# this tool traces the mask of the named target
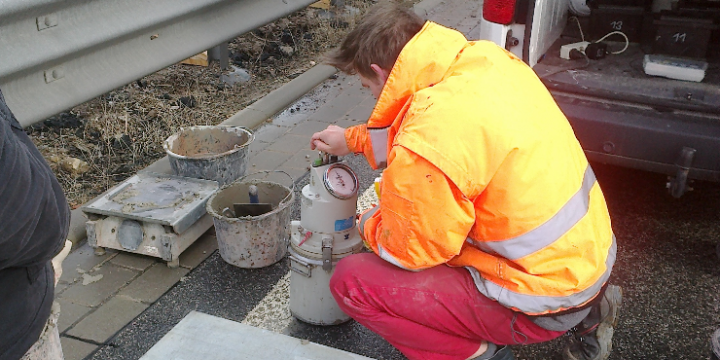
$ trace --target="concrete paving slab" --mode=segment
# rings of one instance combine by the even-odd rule
[[[62,333],[75,323],[94,309],[91,307],[75,304],[65,299],[56,299],[60,305],[60,313],[58,321],[58,330]]]
[[[272,142],[277,138],[281,136],[290,130],[290,127],[286,126],[281,126],[273,122],[274,123],[267,123],[263,125],[257,130],[254,133],[255,137],[255,141]]]
[[[286,162],[288,163],[282,165],[277,169],[284,171],[290,175],[293,179],[298,179],[304,176],[309,170],[307,167],[303,168],[297,168],[289,165],[294,165],[294,164],[290,162]],[[280,183],[287,186],[287,182]]]
[[[335,121],[334,124],[343,128],[347,128],[353,126],[359,125],[364,123],[364,121],[360,121],[348,118],[343,118],[345,119]]]
[[[97,345],[71,338],[63,336],[60,337],[63,352],[64,360],[80,360],[84,359],[99,347]]]
[[[180,266],[188,269],[192,269],[196,267],[214,252],[219,247],[215,235],[214,228],[212,228],[197,240],[187,249],[180,255]]]
[[[357,101],[356,103],[352,104],[345,101],[340,102],[336,98],[322,106],[319,110],[308,117],[309,120],[314,120],[328,123],[329,124],[335,123],[337,121],[346,117],[348,111],[353,107],[357,105],[361,101]]]
[[[287,166],[299,168],[307,168],[311,166],[314,160],[318,158],[319,151],[315,150],[309,150],[309,146],[307,150],[302,150],[298,152],[289,159],[283,166]],[[310,138],[308,137],[308,143]]]
[[[62,292],[66,290],[69,285],[68,283],[63,281],[64,282],[58,282],[55,287],[54,292],[54,296],[57,298]]]
[[[364,98],[368,96],[372,96],[371,92],[368,88],[364,88],[361,82],[357,76],[348,76],[340,83],[339,88],[340,92],[337,98],[344,96],[353,97],[359,97]]]
[[[353,120],[361,121],[362,122],[366,122],[369,118],[374,108],[376,103],[376,99],[370,96],[363,100],[363,101],[350,111],[348,112],[347,117]]]
[[[480,39],[480,25],[478,25],[471,29],[467,34],[467,39],[470,40],[475,41]]]
[[[307,95],[307,96],[294,104],[291,104],[289,108],[274,117],[271,121],[273,125],[291,128],[307,120],[308,116],[314,112],[316,108],[318,108],[324,104],[324,102],[317,102],[303,106],[297,105],[295,104],[309,103],[312,99],[312,95]]]
[[[338,94],[337,87],[338,89],[339,81],[337,77],[334,79],[328,79],[321,85],[317,87],[278,114],[272,119],[272,123],[277,124],[282,124],[286,123],[286,117],[290,117],[304,120],[311,114],[317,111],[322,106],[330,100],[335,98]],[[289,120],[293,123],[297,123],[297,120]]]
[[[253,309],[281,277],[287,273],[289,264],[287,258],[274,265],[259,269],[242,269],[224,262],[217,251],[186,276],[186,280],[179,283],[121,331],[117,336],[112,338],[112,343],[105,345],[88,360],[137,360],[153,346],[191,311],[195,310],[240,322],[249,311]]]
[[[265,149],[260,153],[250,158],[248,163],[247,172],[249,174],[257,171],[266,170],[273,170],[288,160],[293,154],[287,153],[274,151]]]
[[[328,102],[315,113],[309,116],[309,119],[329,123],[334,123],[345,119],[350,118],[350,112],[369,98],[374,102],[374,99],[370,93],[362,92],[363,88],[357,82],[346,86],[341,94],[334,99]],[[354,118],[361,118],[360,114],[354,114]],[[367,117],[361,120],[366,121]],[[364,110],[366,105],[362,106]]]
[[[265,148],[271,144],[271,143],[256,140],[251,143],[248,149],[248,159],[253,157],[262,152]]]
[[[290,130],[291,134],[301,135],[305,136],[309,138],[315,133],[324,130],[329,126],[326,122],[322,122],[314,120],[307,120],[300,123]]]
[[[119,296],[125,296],[134,300],[147,303],[151,303],[155,301],[172,287],[175,283],[179,281],[181,277],[187,274],[189,270],[181,267],[175,268],[169,268],[165,263],[157,263],[150,268],[135,279],[118,293]]]
[[[164,360],[168,359],[199,360],[207,359],[211,354],[214,359],[254,360],[300,359],[327,360],[358,360],[370,358],[310,342],[275,333],[232,321],[194,311],[189,314],[140,359],[143,360]]]
[[[149,306],[122,296],[116,296],[111,299],[68,331],[67,334],[81,339],[93,341],[97,343],[104,343],[125,326]]]
[[[111,262],[109,263],[119,266],[139,271],[144,271],[155,263],[156,263],[158,259],[153,257],[145,256],[137,254],[127,253],[119,253],[109,261]]]
[[[242,323],[261,329],[282,333],[292,322],[293,318],[289,309],[289,298],[290,272],[280,279],[262,301],[251,310],[243,320]]]
[[[423,0],[413,6],[413,11],[425,20],[432,19],[430,15],[435,12],[436,8],[440,7],[441,5],[445,4],[445,0]]]
[[[461,23],[464,19],[471,19],[475,21],[473,22],[479,23],[482,18],[475,16],[478,15],[477,9],[482,7],[482,0],[478,0],[474,1],[469,1],[459,7],[457,4],[451,4],[447,7],[450,9],[444,9],[445,14],[448,19],[448,24],[452,24],[449,26],[457,27],[457,24]]]
[[[429,11],[428,18],[431,20],[452,28],[456,28],[458,23],[464,19],[476,14],[475,11],[482,2],[480,1],[465,1],[461,3],[457,2],[453,2],[443,1],[443,2]],[[476,18],[476,21],[480,22],[480,18]]]
[[[268,150],[285,153],[294,154],[299,151],[309,149],[309,137],[307,136],[297,135],[288,133],[284,135],[276,140],[270,145],[265,149]]]
[[[290,188],[292,184],[291,181],[296,182],[308,173],[308,169],[297,169],[289,167],[285,170],[289,170],[288,175],[278,172],[272,172],[263,177],[263,180],[272,181],[287,187]],[[285,171],[281,166],[278,170]],[[302,170],[300,173],[296,172],[298,170]]]
[[[63,273],[61,276],[60,281],[64,283],[71,283],[81,277],[82,273],[90,271],[96,266],[116,256],[117,252],[110,249],[107,250],[105,255],[100,256],[94,255],[94,249],[86,243],[77,249],[69,254],[62,264],[63,268]]]
[[[480,19],[476,18],[469,17],[464,19],[456,26],[457,30],[462,32],[465,34],[470,34],[475,28],[479,26],[479,20]]]
[[[272,119],[272,124],[279,126],[290,127],[296,126],[298,124],[304,121],[308,118],[308,114],[298,111],[287,111],[276,117]]]
[[[99,305],[108,298],[114,294],[122,287],[138,276],[139,272],[109,264],[105,264],[100,268],[90,273],[84,274],[90,282],[83,286],[83,281],[79,281],[69,286],[67,290],[58,297],[79,305],[94,307]],[[98,278],[99,274],[103,277]]]

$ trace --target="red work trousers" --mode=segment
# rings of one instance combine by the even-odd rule
[[[532,322],[525,315],[517,313],[482,295],[476,288],[469,271],[463,268],[454,268],[443,265],[417,272],[406,271],[391,264],[371,253],[363,253],[346,257],[338,263],[330,282],[330,289],[341,309],[355,320],[381,336],[398,349],[410,360],[465,360],[476,352],[483,340],[502,345],[527,344],[551,340],[565,333],[543,329]]]

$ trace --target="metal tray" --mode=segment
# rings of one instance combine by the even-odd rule
[[[205,205],[210,196],[219,188],[218,183],[214,181],[147,172],[143,172],[135,175],[117,185],[95,200],[82,207],[81,210],[86,213],[114,216],[165,225],[172,227],[175,232],[179,234],[186,230],[206,213]]]

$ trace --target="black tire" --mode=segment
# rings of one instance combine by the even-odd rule
[[[710,341],[711,347],[711,360],[720,360],[720,328],[719,328],[714,331],[714,332],[711,337]]]

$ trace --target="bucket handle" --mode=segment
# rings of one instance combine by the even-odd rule
[[[290,179],[291,186],[290,189],[291,190],[286,197],[281,200],[281,203],[285,203],[288,199],[292,197],[295,191],[295,181],[293,177],[286,172],[282,170],[260,170],[249,174],[247,174],[234,181],[237,182],[241,182],[247,177],[258,174],[263,173],[267,173],[276,172],[284,174]]]

